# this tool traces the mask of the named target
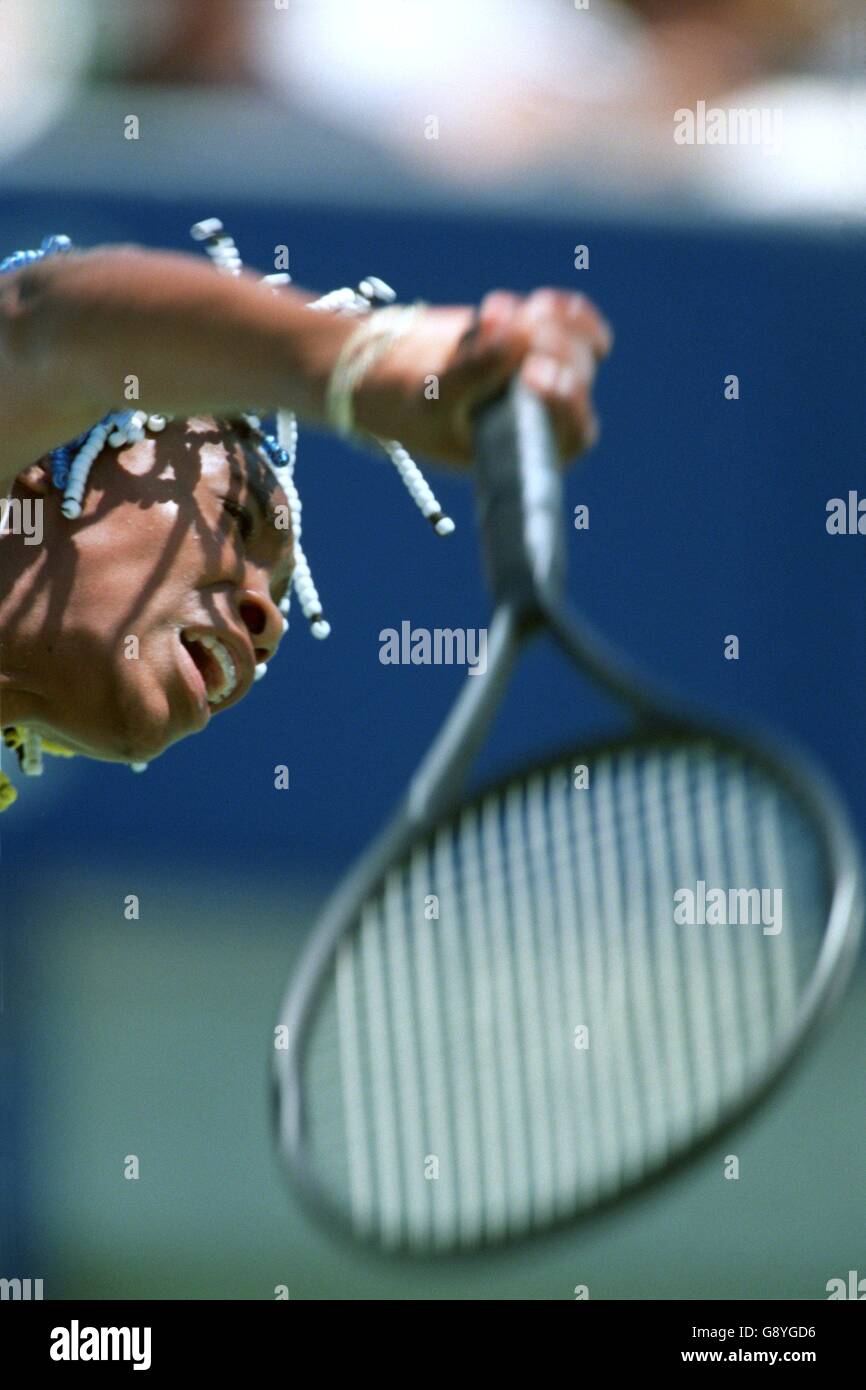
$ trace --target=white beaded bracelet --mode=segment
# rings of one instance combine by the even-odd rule
[[[421,300],[409,305],[393,305],[379,309],[367,315],[343,345],[331,373],[326,392],[325,408],[327,421],[337,433],[346,438],[354,432],[354,392],[373,364],[387,353],[401,337],[407,333],[426,306]]]
[[[363,321],[344,343],[330,376],[326,392],[325,410],[328,422],[339,435],[347,438],[355,433],[354,410],[354,393],[372,365],[389,351],[397,341],[409,331],[419,315],[427,306],[423,300],[407,305],[390,305],[370,313],[354,291],[338,291],[309,307],[335,307],[343,313],[364,314]],[[394,464],[411,498],[439,536],[450,535],[455,529],[453,520],[443,513],[439,503],[420,470],[402,445],[397,441],[371,435]],[[337,294],[345,294],[351,297],[337,305]]]

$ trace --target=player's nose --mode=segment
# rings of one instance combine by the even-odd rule
[[[276,652],[283,634],[284,626],[282,614],[268,593],[263,589],[248,587],[241,591],[239,598],[239,614],[252,640],[257,662],[268,662]]]

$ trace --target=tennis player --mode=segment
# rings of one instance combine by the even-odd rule
[[[27,771],[39,771],[42,750],[143,765],[244,698],[277,650],[286,624],[279,606],[292,583],[301,546],[292,541],[299,516],[263,443],[257,415],[287,409],[312,426],[333,427],[338,412],[342,431],[401,442],[407,450],[459,468],[471,462],[470,411],[517,371],[549,406],[563,460],[589,446],[598,432],[590,394],[597,363],[610,350],[610,329],[585,297],[544,288],[524,297],[498,290],[478,307],[421,307],[397,320],[393,308],[363,315],[310,311],[312,296],[288,286],[273,294],[246,270],[218,276],[202,258],[124,245],[34,258],[0,275],[0,500],[0,697],[0,729]],[[62,441],[75,441],[89,460],[79,503],[57,482],[57,462],[70,463]],[[131,400],[153,429],[87,431]],[[39,544],[14,520],[33,515],[39,503]],[[16,798],[6,774],[0,775],[0,810]],[[390,313],[391,332],[377,331],[377,320]]]

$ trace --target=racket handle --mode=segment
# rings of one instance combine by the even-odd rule
[[[511,603],[523,611],[538,609],[540,599],[557,599],[563,591],[565,576],[565,557],[562,483],[554,434],[545,406],[530,389],[515,378],[501,395],[479,409],[475,418],[475,471],[479,517],[488,578],[496,603]]]

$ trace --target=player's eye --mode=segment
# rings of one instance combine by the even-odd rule
[[[254,527],[252,514],[244,505],[231,498],[223,498],[223,507],[236,522],[242,539],[246,542],[251,537]]]

